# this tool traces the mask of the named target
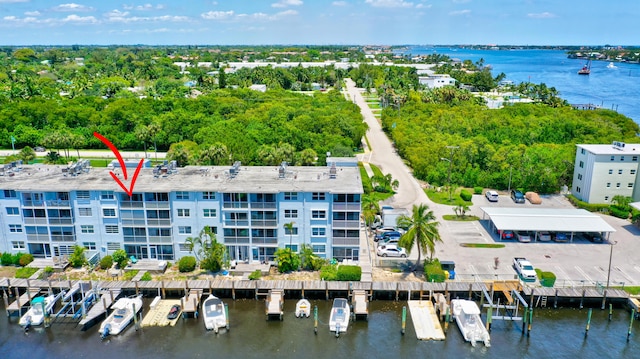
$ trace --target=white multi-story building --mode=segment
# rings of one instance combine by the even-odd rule
[[[572,194],[582,201],[589,203],[601,203],[606,204],[610,203],[614,196],[620,195],[626,197],[631,197],[634,202],[640,200],[640,193],[637,189],[639,179],[637,175],[640,155],[640,144],[626,144],[619,141],[609,145],[593,144],[581,144],[577,146],[572,187]]]
[[[90,255],[98,252],[102,255],[111,254],[116,250],[124,249],[130,257],[175,260],[190,253],[185,239],[197,236],[204,227],[210,227],[218,240],[227,247],[230,259],[256,261],[271,261],[277,248],[290,246],[296,251],[304,244],[310,245],[319,257],[359,260],[361,195],[363,191],[358,167],[289,167],[285,165],[266,167],[243,167],[238,163],[231,167],[193,167],[177,168],[170,166],[142,169],[137,179],[132,196],[127,195],[111,177],[109,169],[89,168],[87,161],[73,167],[36,165],[22,166],[14,164],[0,168],[0,252],[31,253],[36,257],[49,258],[71,254],[74,245],[84,246]],[[285,233],[285,224],[293,223],[293,231]],[[122,169],[111,170],[123,181]],[[129,185],[134,169],[129,168],[128,180],[123,183]]]

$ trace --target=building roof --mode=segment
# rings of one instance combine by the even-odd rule
[[[577,146],[597,155],[640,155],[640,144],[635,144],[618,142],[613,144],[578,144]]]
[[[134,192],[208,191],[227,193],[264,193],[297,192],[364,193],[358,167],[338,167],[334,178],[330,178],[330,166],[286,166],[281,178],[279,166],[240,166],[236,175],[232,176],[231,166],[188,166],[177,169],[176,173],[156,175],[153,168],[142,168],[135,184]],[[75,176],[69,173],[63,174],[68,166],[54,165],[23,165],[21,169],[5,173],[0,178],[0,188],[9,190],[26,191],[55,191],[94,190],[124,192],[112,178],[109,172],[113,171],[128,186],[135,171],[132,167],[127,171],[129,180],[124,180],[122,169],[92,168]]]
[[[481,207],[481,210],[485,212],[490,218],[497,230],[536,231],[571,232],[615,232],[615,229],[607,223],[598,215],[587,211],[583,209],[563,209],[541,208],[516,208],[494,207]]]

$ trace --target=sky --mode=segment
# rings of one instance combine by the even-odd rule
[[[388,45],[416,44],[535,45],[640,45],[640,31],[637,22],[640,17],[640,0],[360,0],[162,0],[157,2],[128,0],[78,0],[71,2],[51,0],[0,0],[0,45],[130,45],[135,44],[158,45]]]

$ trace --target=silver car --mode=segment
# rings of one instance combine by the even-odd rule
[[[406,258],[407,254],[406,255],[406,251],[404,248],[389,244],[389,245],[378,246],[376,251],[378,256],[385,257],[397,257]]]

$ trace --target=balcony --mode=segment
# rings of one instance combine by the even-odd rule
[[[49,242],[49,238],[48,234],[27,234],[27,240],[31,242]]]
[[[248,237],[235,237],[225,236],[223,237],[224,241],[224,244],[249,244],[250,242],[250,238]]]
[[[224,202],[223,204],[223,208],[248,208],[248,202]]]
[[[69,217],[50,217],[48,221],[48,223],[53,225],[62,224],[73,224],[73,219]]]
[[[76,240],[75,235],[69,234],[65,235],[51,235],[51,240],[57,242],[75,242]]]
[[[70,206],[70,201],[68,200],[62,200],[58,199],[56,200],[50,200],[46,201],[46,205],[49,207],[64,207],[69,208]]]
[[[144,219],[122,219],[121,221],[123,226],[145,226],[145,224],[146,224]]]
[[[143,208],[143,202],[137,201],[121,201],[120,203],[120,207],[121,209],[130,208]]]
[[[252,219],[251,224],[253,228],[258,227],[265,227],[276,228],[278,224],[276,219],[273,220],[253,220]]]
[[[40,200],[24,200],[23,203],[23,207],[44,207],[44,201]]]
[[[27,224],[41,224],[45,225],[49,223],[48,222],[46,218],[42,217],[25,217],[24,219],[24,223]]]
[[[170,205],[168,201],[166,202],[148,201],[146,202],[145,203],[145,207],[148,209],[169,209],[170,207]]]
[[[335,245],[343,245],[356,246],[360,244],[360,239],[358,238],[336,238],[334,237],[332,241],[334,246]]]
[[[249,225],[249,221],[247,220],[225,220],[224,223],[225,226],[230,227],[248,227]]]
[[[171,226],[171,220],[169,219],[147,219],[147,225],[152,226]]]
[[[252,242],[254,244],[276,244],[279,242],[278,241],[277,237],[253,237]]]
[[[349,229],[359,229],[360,227],[360,221],[358,220],[334,220],[332,223],[334,229],[338,228]]]
[[[333,203],[332,207],[334,211],[360,211],[360,204],[359,202],[357,203]]]
[[[276,209],[276,202],[251,202],[251,208],[254,209]]]
[[[149,236],[148,238],[148,242],[151,244],[163,244],[167,243],[171,244],[172,242],[172,237],[170,236]]]

